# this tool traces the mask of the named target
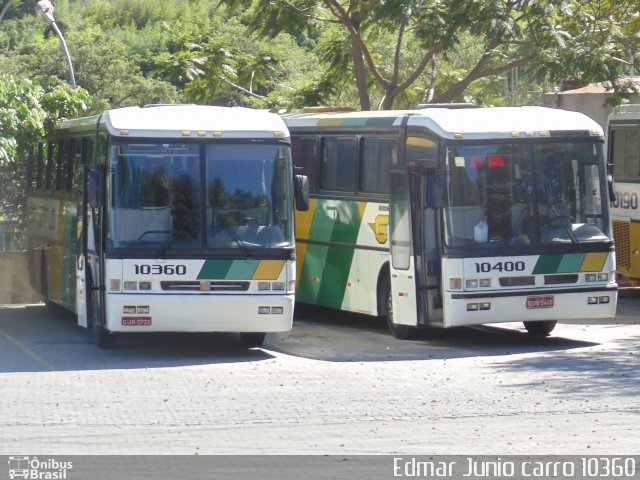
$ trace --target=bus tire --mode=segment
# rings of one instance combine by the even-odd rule
[[[86,273],[86,298],[87,321],[88,327],[89,341],[94,344],[100,349],[112,348],[115,344],[115,334],[109,333],[100,323],[98,314],[97,303],[95,297],[96,293],[93,289],[93,279],[91,271],[89,269]]]
[[[392,296],[390,280],[389,276],[384,276],[380,287],[381,303],[383,310],[383,314],[386,319],[388,328],[392,335],[397,339],[406,340],[410,340],[418,338],[420,332],[418,328],[407,325],[400,325],[393,322],[393,311]]]
[[[548,336],[553,330],[557,324],[557,320],[549,320],[545,321],[527,321],[523,322],[525,328],[529,334],[539,336]]]
[[[262,346],[266,337],[266,333],[248,333],[242,332],[244,333],[240,333],[240,339],[243,345],[249,348],[258,347]]]

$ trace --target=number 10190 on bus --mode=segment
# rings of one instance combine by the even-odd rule
[[[520,321],[531,334],[547,335],[561,319],[614,318],[617,299],[615,252],[609,207],[613,197],[603,152],[604,140],[602,127],[581,113],[538,107],[509,108],[429,108],[411,111],[377,112],[303,112],[284,116],[291,135],[294,165],[307,175],[310,192],[309,209],[296,212],[297,272],[297,301],[385,317],[392,333],[399,338],[412,338],[429,326],[446,327]]]

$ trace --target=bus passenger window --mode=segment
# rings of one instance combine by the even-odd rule
[[[349,192],[355,191],[356,147],[356,142],[355,138],[339,137],[328,137],[324,139],[323,146],[321,173],[321,187],[326,190],[335,190]]]
[[[309,189],[312,193],[316,190],[317,166],[317,144],[316,137],[307,137],[291,136],[292,159],[293,157],[294,166],[304,168],[304,175],[308,176],[309,184]]]
[[[54,159],[56,158],[57,144],[49,142],[47,146],[47,154],[45,180],[45,188],[50,189],[54,185],[53,181],[54,167]]]
[[[611,160],[613,164],[613,171],[615,178],[636,178],[640,177],[640,130],[636,130],[616,129],[611,131],[611,149],[612,153]]]
[[[363,138],[361,146],[359,190],[363,192],[380,193],[387,193],[389,188],[389,169],[392,163],[397,163],[397,141],[394,139]]]

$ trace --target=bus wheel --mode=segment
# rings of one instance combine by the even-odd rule
[[[394,323],[393,318],[394,318],[393,311],[392,295],[390,283],[390,279],[386,276],[382,282],[380,290],[382,297],[381,297],[384,313],[387,323],[388,328],[393,336],[398,339],[407,340],[416,339],[419,335],[419,330],[415,327],[407,325],[401,325]]]
[[[556,320],[550,320],[546,321],[527,321],[523,322],[525,328],[529,334],[540,336],[548,336],[555,327],[557,322]]]
[[[113,347],[115,344],[115,334],[111,334],[100,325],[97,308],[97,303],[95,297],[95,292],[92,287],[92,281],[91,272],[87,270],[87,278],[86,282],[87,296],[86,305],[89,340],[99,348],[102,349]]]
[[[264,342],[267,333],[240,333],[240,338],[243,345],[250,348],[255,347],[260,347]]]

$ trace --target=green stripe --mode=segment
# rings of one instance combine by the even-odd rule
[[[225,277],[226,280],[242,280],[251,279],[260,261],[256,260],[235,260],[232,264],[227,273]]]
[[[260,260],[206,260],[203,265],[196,279],[217,280],[252,280],[254,275],[260,264]]]
[[[555,273],[562,259],[563,254],[555,254],[551,255],[541,255],[538,260],[533,270],[533,274]]]
[[[389,126],[393,125],[397,117],[375,117],[373,118],[369,118],[366,123],[367,126]]]
[[[302,267],[301,274],[296,292],[296,299],[304,303],[317,304],[321,283],[313,280],[315,278],[319,279],[323,272],[329,250],[328,246],[309,244],[305,256],[304,263]]]
[[[577,272],[579,271],[585,256],[585,254],[578,253],[576,254],[567,254],[563,255],[562,259],[558,267],[557,273],[566,273]]]
[[[311,303],[337,308],[341,308],[352,262],[356,243],[362,219],[357,202],[349,201],[328,201],[318,200],[318,205],[310,229],[309,238],[313,240],[354,246],[344,246],[308,244],[297,292],[298,299],[302,302]]]
[[[542,274],[565,273],[579,272],[586,255],[582,253],[574,253],[572,254],[561,254],[541,255],[538,260],[533,270],[533,274]]]
[[[234,261],[235,260],[206,260],[202,267],[197,279],[224,279],[226,276]]]

